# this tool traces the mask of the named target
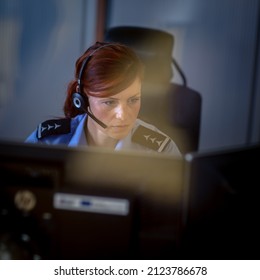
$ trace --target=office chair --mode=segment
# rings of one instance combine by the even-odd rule
[[[189,152],[198,150],[199,142],[201,107],[201,97],[198,92],[188,87],[185,75],[176,61],[172,56],[174,41],[173,35],[164,31],[149,28],[126,26],[118,26],[107,30],[104,37],[106,42],[118,42],[132,47],[144,63],[145,67],[145,75],[142,90],[142,107],[140,113],[141,118],[156,125],[160,129],[169,135],[176,143],[183,154]],[[182,81],[182,85],[171,82],[173,75],[173,66],[179,74]]]

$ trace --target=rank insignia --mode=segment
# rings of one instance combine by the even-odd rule
[[[51,120],[48,120],[38,125],[37,132],[37,138],[39,139],[52,135],[65,134],[70,132],[70,119],[55,119]]]
[[[134,133],[132,137],[132,141],[136,143],[140,144],[156,151],[161,152],[165,149],[165,147],[169,144],[171,140],[168,136],[152,130],[143,126],[139,126]]]

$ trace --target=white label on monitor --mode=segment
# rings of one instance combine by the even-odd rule
[[[61,193],[54,193],[54,207],[58,209],[70,210],[79,211],[92,212],[106,214],[121,215],[126,216],[129,212],[129,201],[126,199],[112,198],[108,197],[88,196],[75,194]]]

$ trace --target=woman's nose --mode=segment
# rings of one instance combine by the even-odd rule
[[[115,110],[115,114],[117,119],[124,120],[127,114],[126,110],[127,111],[126,105],[125,107],[123,104],[121,104],[117,106]]]

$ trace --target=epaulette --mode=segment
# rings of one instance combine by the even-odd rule
[[[140,125],[136,130],[133,135],[132,137],[132,141],[159,152],[162,152],[167,146],[170,142],[171,140],[168,136],[155,131],[148,128]]]
[[[70,132],[71,130],[71,125],[70,127],[71,119],[67,118],[62,118],[64,119],[54,119],[45,121],[38,125],[37,130],[37,138],[40,139],[44,138],[44,137],[53,135],[66,134]]]

